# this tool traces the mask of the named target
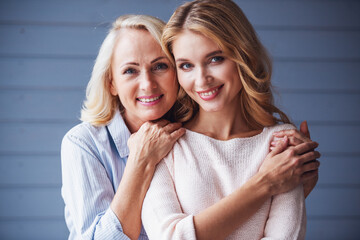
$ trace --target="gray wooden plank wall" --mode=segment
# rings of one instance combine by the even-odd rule
[[[97,51],[106,34],[109,23],[119,15],[127,13],[141,13],[157,16],[167,21],[172,12],[182,1],[154,0],[150,1],[82,0],[74,1],[48,0],[1,0],[0,5],[0,195],[0,239],[66,239],[68,234],[63,217],[63,203],[60,195],[61,179],[59,150],[62,137],[69,128],[78,123],[79,112],[85,89]],[[280,96],[276,100],[297,124],[306,119],[310,123],[312,138],[320,142],[320,150],[323,155],[318,186],[307,200],[308,220],[307,239],[358,239],[360,232],[360,146],[360,83],[359,79],[360,61],[360,2],[347,0],[237,0],[247,15],[274,59],[274,72],[273,81]]]

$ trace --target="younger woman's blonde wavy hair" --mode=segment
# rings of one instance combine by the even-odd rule
[[[182,31],[187,30],[193,31],[201,34],[215,41],[227,56],[233,61],[237,63],[238,71],[243,87],[240,93],[242,109],[239,109],[250,127],[254,129],[260,129],[266,126],[271,126],[279,122],[289,123],[290,122],[287,116],[273,104],[273,98],[270,81],[272,69],[271,61],[266,50],[259,40],[254,29],[240,8],[231,0],[199,0],[186,3],[179,7],[174,13],[165,27],[163,33],[161,41],[162,47],[170,59],[173,59],[172,50],[172,45],[176,38]],[[179,93],[178,100],[182,105],[177,112],[176,120],[184,122],[188,121],[194,117],[199,108],[198,104],[189,97],[181,87]],[[274,116],[278,113],[279,117]]]
[[[110,90],[110,84],[112,79],[111,72],[111,67],[114,49],[119,35],[119,30],[123,28],[130,28],[143,30],[147,30],[155,39],[160,45],[160,40],[163,28],[166,24],[161,20],[152,16],[142,15],[125,15],[116,19],[116,20],[113,24],[111,29],[102,44],[95,62],[91,77],[86,90],[86,97],[81,112],[81,120],[90,123],[95,126],[106,125],[113,117],[116,109],[124,110],[118,96],[111,95]]]

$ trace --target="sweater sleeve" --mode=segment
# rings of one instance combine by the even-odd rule
[[[305,239],[306,227],[306,215],[304,194],[302,184],[296,188],[288,192],[274,196],[272,200],[269,217],[266,223],[264,234],[264,240],[276,239],[290,239],[299,240]]]
[[[142,218],[143,224],[149,239],[165,239],[163,240],[177,239],[196,240],[193,218],[193,215],[188,215],[183,213],[182,209],[177,196],[175,186],[169,170],[164,160],[162,160],[158,165],[144,201],[142,209]]]
[[[62,172],[62,194],[65,204],[65,219],[70,231],[70,235],[69,239],[117,239],[128,240],[129,238],[123,233],[121,224],[114,213],[110,208],[110,204],[114,196],[114,190],[104,167],[98,158],[95,150],[89,141],[82,137],[68,133],[64,138],[62,142],[61,152]]]

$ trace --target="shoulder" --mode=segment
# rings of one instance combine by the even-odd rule
[[[296,129],[296,127],[292,124],[277,124],[266,128],[266,130],[270,132],[271,133],[284,130]]]
[[[72,149],[78,149],[78,148],[90,150],[92,153],[96,148],[96,143],[101,137],[105,132],[106,134],[105,126],[99,126],[101,127],[94,126],[89,123],[85,122],[83,122],[79,124],[70,129],[65,135],[62,140],[62,147],[61,145],[62,150],[66,149],[70,151]]]
[[[79,124],[70,129],[65,135],[63,139],[63,141],[69,140],[73,140],[84,141],[90,140],[96,136],[99,132],[104,131],[103,127],[98,127],[94,126],[89,123],[85,122],[83,122]]]

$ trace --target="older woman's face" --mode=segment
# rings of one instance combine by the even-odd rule
[[[124,116],[126,121],[139,126],[145,121],[154,120],[162,117],[172,106],[175,102],[178,88],[175,71],[160,46],[148,31],[144,30],[130,29],[120,29],[118,40],[116,44],[112,61],[112,79],[110,91],[114,95],[118,95],[125,110]]]

